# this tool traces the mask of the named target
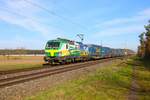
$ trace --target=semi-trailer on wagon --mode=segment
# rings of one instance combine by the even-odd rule
[[[84,61],[96,59],[107,58],[113,57],[124,56],[125,54],[125,53],[124,49],[116,49],[108,47],[104,47],[99,45],[91,44],[84,44],[81,42],[79,42],[71,40],[59,38],[53,40],[49,40],[46,44],[45,49],[45,56],[44,58],[45,62],[52,64],[56,63],[60,63],[60,64],[68,62],[73,62]]]

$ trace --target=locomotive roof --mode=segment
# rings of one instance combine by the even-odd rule
[[[47,41],[50,42],[71,42],[75,43],[75,42],[80,44],[84,44],[82,42],[78,42],[71,40],[62,38],[58,38],[56,39]]]
[[[91,44],[87,44],[85,45],[90,46],[101,47],[100,45]]]

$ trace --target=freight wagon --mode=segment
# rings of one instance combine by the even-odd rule
[[[111,57],[111,49],[108,47],[102,47],[101,56],[101,58],[107,58]]]
[[[87,47],[86,50],[88,53],[89,60],[90,58],[91,60],[94,59],[99,59],[100,58],[101,50],[101,46],[92,44],[89,44],[85,46]]]

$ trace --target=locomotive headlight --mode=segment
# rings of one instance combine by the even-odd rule
[[[60,52],[59,51],[58,56],[62,56],[62,53]]]

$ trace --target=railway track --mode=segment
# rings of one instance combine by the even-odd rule
[[[98,64],[104,62],[116,59],[117,58],[107,58],[109,59],[105,59],[93,61],[86,62],[73,64],[69,65],[60,66],[47,68],[43,70],[41,69],[36,70],[32,71],[25,71],[25,72],[20,74],[20,72],[13,73],[7,74],[6,73],[6,77],[1,77],[0,80],[0,88],[1,88],[13,85],[20,83],[21,83],[35,79],[43,77],[52,75],[61,73],[74,70],[86,67],[90,67],[89,66]]]

